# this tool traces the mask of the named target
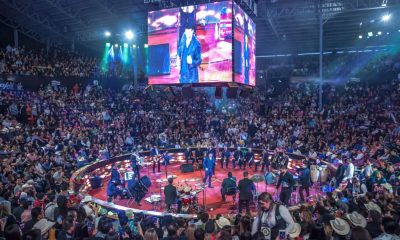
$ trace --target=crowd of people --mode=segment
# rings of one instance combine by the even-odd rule
[[[17,48],[9,45],[5,48],[0,48],[0,74],[36,76],[49,77],[93,77],[99,70],[99,59],[78,55],[67,51],[56,49],[52,49],[51,51],[47,51],[44,49],[27,49],[23,46]]]
[[[233,101],[235,107],[226,112],[220,109],[205,91],[199,90],[190,98],[184,98],[178,90],[172,95],[160,90],[137,90],[115,91],[97,86],[76,86],[72,89],[48,87],[35,91],[1,91],[0,106],[1,135],[0,142],[1,160],[0,173],[0,223],[3,236],[7,239],[102,239],[284,239],[398,239],[400,200],[398,196],[399,174],[396,166],[400,161],[400,128],[398,123],[400,115],[400,83],[396,80],[373,85],[354,83],[342,87],[324,86],[324,109],[318,109],[317,86],[306,84],[292,86],[279,96],[272,99],[265,99],[263,93],[256,91],[248,97],[239,97]],[[259,210],[254,215],[211,216],[207,213],[200,213],[198,219],[187,220],[169,216],[159,218],[128,212],[120,213],[117,221],[109,218],[107,210],[92,203],[83,204],[80,197],[69,191],[69,178],[76,169],[90,162],[107,159],[136,149],[149,150],[155,146],[181,148],[188,146],[212,146],[219,149],[226,147],[247,147],[282,150],[304,155],[310,158],[327,161],[338,166],[336,181],[346,180],[348,186],[339,191],[334,191],[323,196],[315,195],[315,204],[289,212],[284,204],[275,203],[268,193],[261,193],[258,199]],[[20,58],[42,61],[40,55],[23,53],[19,48],[1,53],[11,59]],[[361,171],[356,175],[350,166],[354,166]],[[78,69],[90,69],[83,65]]]

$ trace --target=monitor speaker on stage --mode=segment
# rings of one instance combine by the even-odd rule
[[[101,178],[97,177],[93,177],[89,179],[90,185],[91,183],[91,188],[93,189],[97,189],[101,187],[102,183],[102,182]]]
[[[194,168],[192,164],[185,164],[181,165],[180,170],[181,168],[182,173],[194,172]]]

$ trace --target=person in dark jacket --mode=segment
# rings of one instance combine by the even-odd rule
[[[118,166],[114,164],[114,165],[112,166],[111,175],[110,179],[118,184],[122,184],[121,175],[118,169]]]
[[[209,188],[213,188],[211,184],[211,179],[213,175],[213,171],[215,163],[215,160],[212,153],[210,152],[207,157],[204,158],[203,165],[205,172],[205,176],[203,180],[204,186],[206,183],[208,178],[208,186]]]
[[[178,204],[178,213],[181,212],[181,203],[178,198],[177,188],[173,185],[173,178],[168,178],[168,184],[164,189],[164,193],[166,208],[169,212],[170,211],[171,205],[174,204]]]
[[[22,231],[24,234],[28,232],[33,229],[33,227],[39,220],[43,218],[42,208],[38,207],[34,207],[36,208],[32,208],[31,213],[31,220],[30,220],[25,223],[23,228]]]
[[[310,194],[309,192],[309,188],[311,184],[311,177],[310,170],[306,164],[303,164],[302,168],[300,172],[299,178],[299,182],[301,186],[299,188],[299,193],[301,201],[302,202],[304,202],[304,197],[303,192],[305,189],[307,198],[308,198]]]
[[[228,172],[228,177],[223,180],[221,187],[221,193],[223,202],[227,201],[226,200],[225,195],[230,191],[234,191],[232,190],[233,188],[235,192],[237,187],[236,184],[236,177],[233,177],[232,172]]]
[[[338,187],[341,183],[343,181],[345,172],[346,171],[346,167],[347,166],[343,165],[343,161],[341,160],[338,161],[339,164],[335,174],[336,183],[336,187]]]
[[[188,148],[187,146],[187,148],[184,153],[185,157],[186,163],[189,163],[189,160],[193,161],[192,162],[192,166],[193,165],[195,160],[192,155],[193,155],[192,151],[189,146]]]
[[[277,185],[277,188],[278,190],[281,185],[282,187],[280,194],[280,200],[284,205],[288,206],[290,200],[294,185],[294,181],[293,176],[291,173],[289,173],[286,166],[282,166],[281,169],[281,171]]]
[[[234,156],[233,164],[233,168],[237,167],[236,166],[236,164],[238,164],[240,169],[242,169],[243,154],[240,147],[238,147],[237,150],[234,151],[233,158]]]
[[[239,214],[242,212],[243,206],[246,206],[246,213],[250,215],[250,202],[253,198],[253,194],[255,190],[255,186],[253,181],[252,180],[248,178],[248,173],[246,170],[243,174],[243,179],[239,181],[238,185],[239,195]]]
[[[122,197],[122,192],[117,186],[116,182],[112,180],[110,180],[107,187],[107,191],[108,201],[111,202],[113,198],[116,198],[118,196]]]
[[[225,165],[227,169],[229,164],[231,153],[227,146],[226,145],[221,153],[221,160],[220,158],[221,168],[225,167],[224,166],[224,161],[225,163]]]
[[[153,146],[153,147],[150,151],[150,155],[152,159],[153,165],[153,173],[155,173],[156,165],[157,165],[158,172],[161,172],[161,164],[160,151],[157,146]]]

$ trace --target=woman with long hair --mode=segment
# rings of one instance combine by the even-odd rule
[[[157,240],[159,239],[156,231],[154,228],[151,228],[147,229],[144,235],[144,240]]]
[[[191,224],[187,227],[186,232],[186,236],[188,240],[195,240],[195,236],[194,233],[196,229],[196,225],[195,224]]]

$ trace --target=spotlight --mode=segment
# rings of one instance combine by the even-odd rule
[[[105,31],[104,34],[106,37],[110,37],[111,36],[111,32],[107,31]]]
[[[380,31],[377,32],[378,35],[382,35],[382,32]]]
[[[136,45],[134,43],[133,48],[136,48]]]
[[[106,47],[110,47],[112,45],[110,43],[106,43]]]
[[[114,47],[118,47],[118,44],[114,44]]]
[[[368,37],[372,37],[373,35],[373,33],[372,32],[368,32]]]
[[[384,22],[386,22],[390,20],[391,16],[390,14],[386,14],[382,16],[381,20]]]
[[[144,44],[144,48],[148,48],[148,44]]]
[[[382,7],[386,7],[387,5],[388,0],[383,0],[381,5]]]
[[[391,33],[388,32],[385,34],[389,35]]]
[[[124,43],[123,47],[124,45],[124,48],[128,48],[128,43]]]
[[[364,37],[361,35],[359,35],[359,39],[362,39]]]
[[[130,30],[125,33],[125,37],[129,40],[133,39],[134,35],[132,31]]]

